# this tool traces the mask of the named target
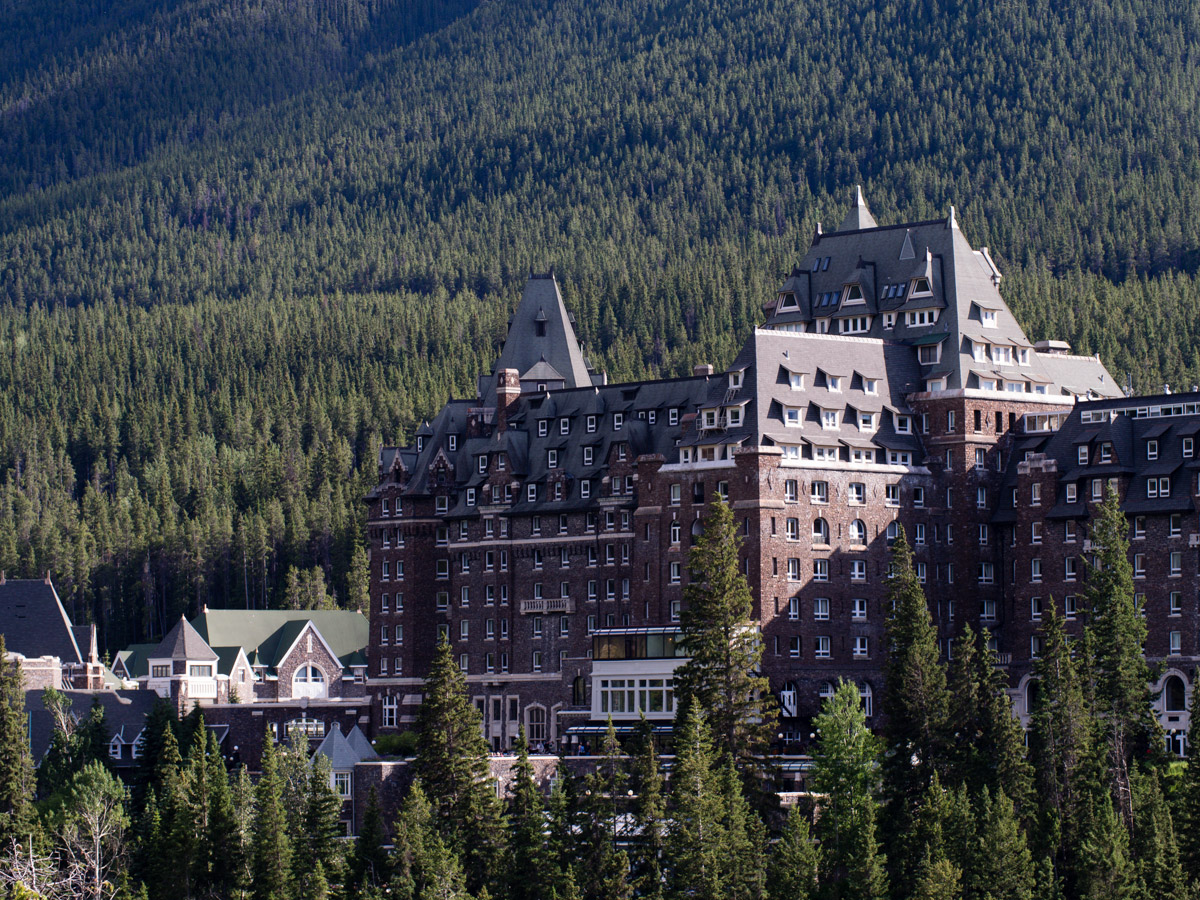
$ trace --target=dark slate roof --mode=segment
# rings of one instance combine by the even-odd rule
[[[807,255],[781,288],[777,299],[767,304],[768,328],[816,329],[814,320],[827,319],[830,332],[840,331],[840,320],[870,315],[868,336],[916,342],[935,334],[946,334],[939,361],[926,367],[921,379],[946,377],[945,389],[984,389],[984,382],[1023,384],[1031,394],[1041,385],[1048,394],[1115,396],[1121,393],[1098,359],[1061,354],[1040,354],[1031,344],[999,294],[1001,276],[986,247],[975,251],[960,230],[953,208],[948,218],[880,227],[867,210],[860,191],[843,225],[836,232],[815,235]],[[1027,350],[1029,360],[1023,365],[994,362],[993,347]],[[936,312],[933,322],[909,325],[905,314],[924,310]],[[918,278],[928,279],[929,293],[914,293]],[[883,313],[895,314],[895,326],[885,330]],[[863,296],[852,301],[849,289],[854,284]],[[995,314],[995,323],[984,323],[984,311]],[[975,344],[981,345],[982,360],[975,359]]]
[[[160,659],[217,661],[218,657],[212,648],[188,621],[181,616],[179,621],[148,656],[152,659]]]
[[[76,640],[72,624],[52,584],[40,579],[9,579],[0,583],[0,634],[4,634],[7,650],[29,657],[56,656],[65,664],[78,664],[85,661],[87,648],[81,648]]]
[[[70,700],[72,716],[81,722],[89,713],[94,697],[98,699],[105,712],[106,723],[110,737],[120,736],[124,743],[133,743],[144,727],[145,718],[160,699],[155,692],[148,690],[86,691],[69,690],[61,692]],[[40,689],[25,692],[25,702],[29,723],[30,742],[34,760],[38,762],[48,749],[54,728],[53,718],[42,703],[43,693]]]
[[[357,733],[356,737],[349,737],[342,734],[339,724],[335,722],[313,755],[322,754],[328,758],[332,769],[336,771],[348,771],[353,769],[356,764],[365,760],[379,758],[356,725],[350,735]]]
[[[553,375],[563,381],[562,387],[575,388],[591,385],[592,379],[574,330],[573,322],[565,307],[552,271],[545,275],[531,275],[525,286],[520,302],[509,323],[508,333],[501,353],[493,370],[493,374],[505,369],[517,369],[522,381],[545,381]],[[545,333],[539,335],[539,324]]]
[[[1027,452],[1041,453],[1057,462],[1059,493],[1048,513],[1049,518],[1088,518],[1091,478],[1128,477],[1129,487],[1121,507],[1129,514],[1195,513],[1192,498],[1192,469],[1200,458],[1200,441],[1194,436],[1200,428],[1200,393],[1105,399],[1078,403],[1054,434],[1019,443],[1011,456],[994,522],[1008,522],[1014,519],[1011,487],[1017,485],[1018,467]],[[1150,478],[1171,480],[1169,496],[1149,497],[1147,488]],[[1077,503],[1065,503],[1064,484],[1077,483]],[[1107,443],[1111,449],[1110,462],[1099,463],[1099,447]],[[1084,414],[1106,413],[1106,422],[1083,422]],[[1184,438],[1192,439],[1192,457],[1183,456]],[[1156,459],[1148,458],[1148,441],[1156,441]],[[1080,465],[1079,448],[1088,448],[1088,462]]]
[[[238,647],[244,650],[251,664],[275,668],[310,621],[344,666],[365,665],[369,624],[366,618],[358,612],[342,610],[218,610],[208,609],[192,620],[197,634],[224,654],[228,648],[234,655],[228,658],[231,664]]]

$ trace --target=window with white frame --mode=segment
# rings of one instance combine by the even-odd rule
[[[810,501],[814,503],[828,503],[828,483],[824,481],[813,481],[810,485]]]
[[[815,639],[815,657],[819,659],[827,659],[831,657],[830,645],[831,647],[830,637],[826,636],[817,636]]]
[[[867,658],[869,655],[869,638],[865,636],[856,636],[854,640],[852,653],[854,658]]]
[[[828,559],[815,559],[813,562],[813,580],[819,582],[827,582],[829,579],[829,563]]]

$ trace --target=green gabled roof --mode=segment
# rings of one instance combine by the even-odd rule
[[[209,609],[191,621],[196,630],[213,648],[220,648],[223,662],[225,648],[243,648],[252,664],[274,669],[310,621],[345,667],[363,664],[368,643],[369,622],[361,613],[342,610],[276,610],[258,611]]]
[[[116,661],[122,661],[129,674],[130,678],[135,679],[149,674],[148,665],[149,654],[157,647],[156,643],[131,644],[127,649],[120,651],[116,654]]]

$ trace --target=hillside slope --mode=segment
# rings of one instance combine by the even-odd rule
[[[68,591],[125,635],[151,630],[186,603],[282,599],[287,569],[321,566],[344,601],[360,514],[347,480],[370,470],[377,441],[399,439],[490,359],[526,270],[554,264],[593,358],[616,378],[685,371],[694,361],[727,361],[819,221],[839,222],[853,185],[861,181],[879,221],[942,215],[953,202],[969,238],[1001,261],[1007,297],[1033,337],[1065,337],[1141,385],[1199,381],[1200,82],[1197,9],[1151,0],[1118,3],[843,0],[824,2],[657,0],[321,0],[169,0],[119,5],[18,0],[0,10],[0,474],[0,569],[64,572]]]

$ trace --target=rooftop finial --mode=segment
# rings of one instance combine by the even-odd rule
[[[837,230],[840,232],[859,230],[878,227],[866,204],[860,185],[856,185],[856,195],[851,209]]]

